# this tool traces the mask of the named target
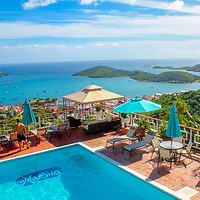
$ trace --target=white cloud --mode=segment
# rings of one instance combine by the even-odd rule
[[[23,7],[26,11],[26,9],[34,9],[32,8],[47,6],[47,5],[57,3],[58,0],[30,0],[26,1],[23,5]]]
[[[138,17],[135,18],[119,16],[97,15],[94,20],[80,21],[80,23],[50,24],[39,24],[27,22],[14,22],[10,23],[2,22],[0,24],[0,39],[10,39],[25,38],[42,37],[71,38],[107,38],[126,37],[130,37],[145,36],[149,38],[153,35],[171,35],[190,36],[195,36],[199,37],[200,33],[200,16],[164,16]]]
[[[78,49],[83,49],[85,47],[78,45],[80,46],[75,47]]]
[[[101,43],[98,43],[94,44],[98,47],[101,47],[105,45],[106,44]]]
[[[98,1],[99,0],[81,0],[80,3],[82,5],[88,5],[94,3],[96,6]]]
[[[92,60],[131,59],[157,59],[163,58],[167,59],[188,58],[199,58],[200,52],[199,45],[200,47],[200,40],[182,41],[154,41],[148,40],[150,41],[115,41],[120,44],[120,48],[116,48],[115,46],[112,46],[112,42],[104,42],[105,45],[101,48],[97,47],[95,43],[90,43],[82,45],[84,48],[80,55],[80,50],[76,48],[78,45],[72,45],[44,44],[40,44],[38,48],[36,48],[32,45],[12,46],[7,47],[9,48],[0,47],[0,57],[1,63],[31,62],[54,61],[71,61],[75,60],[77,61]]]
[[[181,10],[183,8],[184,4],[185,3],[181,0],[177,0],[173,2],[172,2],[169,7],[169,9],[176,10]]]
[[[119,46],[119,43],[115,42],[111,44],[113,45],[111,46]]]

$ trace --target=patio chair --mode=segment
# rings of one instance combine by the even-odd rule
[[[191,155],[190,151],[191,153],[191,149],[193,144],[190,140],[189,142],[186,147],[186,148],[181,149],[176,151],[179,155],[179,162],[181,158],[181,157],[183,154],[188,155],[189,155],[190,159],[192,158]]]
[[[144,138],[144,140],[136,143],[131,144],[124,146],[122,150],[122,155],[124,152],[124,150],[129,151],[131,157],[132,150],[133,151],[134,151],[139,148],[144,147],[151,145],[152,141],[154,137],[155,136],[150,135],[146,135]]]
[[[170,163],[170,170],[172,166],[172,161],[173,159],[171,151],[166,149],[160,149],[159,152],[159,154],[157,166],[158,172],[160,173],[159,169],[159,165],[160,163],[166,161],[164,160],[168,159]]]
[[[158,138],[153,138],[152,143],[153,150],[152,153],[151,160],[153,156],[153,155],[155,152],[159,153],[160,145],[160,140],[159,142]]]
[[[177,138],[173,138],[173,142],[174,141],[182,143],[183,141],[183,137],[175,137]]]
[[[132,126],[126,135],[119,136],[115,138],[109,139],[107,141],[106,146],[107,148],[108,143],[112,144],[112,148],[114,149],[114,145],[116,142],[125,141],[123,140],[128,140],[132,141],[132,143],[136,141],[137,139],[138,141],[138,137],[135,137],[135,134],[138,128],[138,126]]]
[[[41,135],[43,135],[47,133],[47,128],[45,127],[41,127],[43,128],[33,129],[35,130],[30,130],[30,133],[34,135],[38,144],[40,143],[41,139]]]
[[[57,134],[60,139],[62,137],[62,133],[63,134],[67,133],[67,124],[59,124],[58,127]]]

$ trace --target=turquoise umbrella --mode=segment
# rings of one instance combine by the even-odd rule
[[[147,101],[141,98],[134,98],[129,101],[116,107],[114,110],[114,111],[124,113],[139,113],[148,112],[156,110],[161,109],[161,105],[159,104],[154,103],[149,101]]]
[[[171,113],[169,118],[168,125],[167,129],[166,134],[167,137],[172,138],[181,137],[182,135],[180,128],[180,127],[177,115],[176,113],[177,113],[176,107],[174,106],[172,106],[170,110]]]
[[[32,110],[30,103],[26,97],[26,99],[24,103],[24,110],[22,119],[22,123],[27,125],[32,123],[37,121],[36,120],[36,119]]]

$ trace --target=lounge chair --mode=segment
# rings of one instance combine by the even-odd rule
[[[123,140],[128,140],[132,141],[132,143],[137,140],[138,140],[138,137],[134,137],[135,134],[138,128],[138,126],[132,126],[126,135],[119,136],[115,138],[109,139],[107,141],[106,146],[107,148],[108,143],[112,144],[112,148],[114,149],[114,145],[116,142],[125,141]]]
[[[130,152],[130,156],[131,156],[131,152],[139,148],[144,147],[150,145],[151,145],[152,141],[154,137],[153,135],[147,135],[145,136],[143,141],[127,145],[123,147],[122,152],[123,154],[124,150],[125,150]]]

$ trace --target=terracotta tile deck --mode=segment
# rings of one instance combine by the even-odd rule
[[[125,152],[123,156],[121,147],[126,144],[121,142],[116,146],[114,151],[112,151],[112,148],[108,148],[100,152],[105,155],[138,172],[155,181],[175,191],[187,186],[196,190],[199,191],[198,194],[191,198],[193,200],[198,200],[200,199],[200,152],[193,152],[192,155],[193,159],[191,163],[190,158],[182,157],[186,165],[186,169],[182,163],[178,163],[169,170],[169,163],[162,163],[159,174],[157,167],[157,156],[156,152],[151,160],[152,152],[152,147],[144,148],[138,150],[132,153],[131,159],[129,156],[129,153]],[[63,139],[52,138],[51,144],[47,139],[47,137],[42,137],[40,144],[37,144],[34,137],[29,138],[32,142],[30,149],[23,149],[20,153],[17,146],[10,149],[0,147],[0,160],[6,159],[39,151],[77,142],[82,142],[87,145],[93,148],[101,146],[105,146],[106,140],[115,136],[117,136],[115,132],[100,134],[93,136],[84,135],[79,128],[72,131],[72,137],[63,136]]]

